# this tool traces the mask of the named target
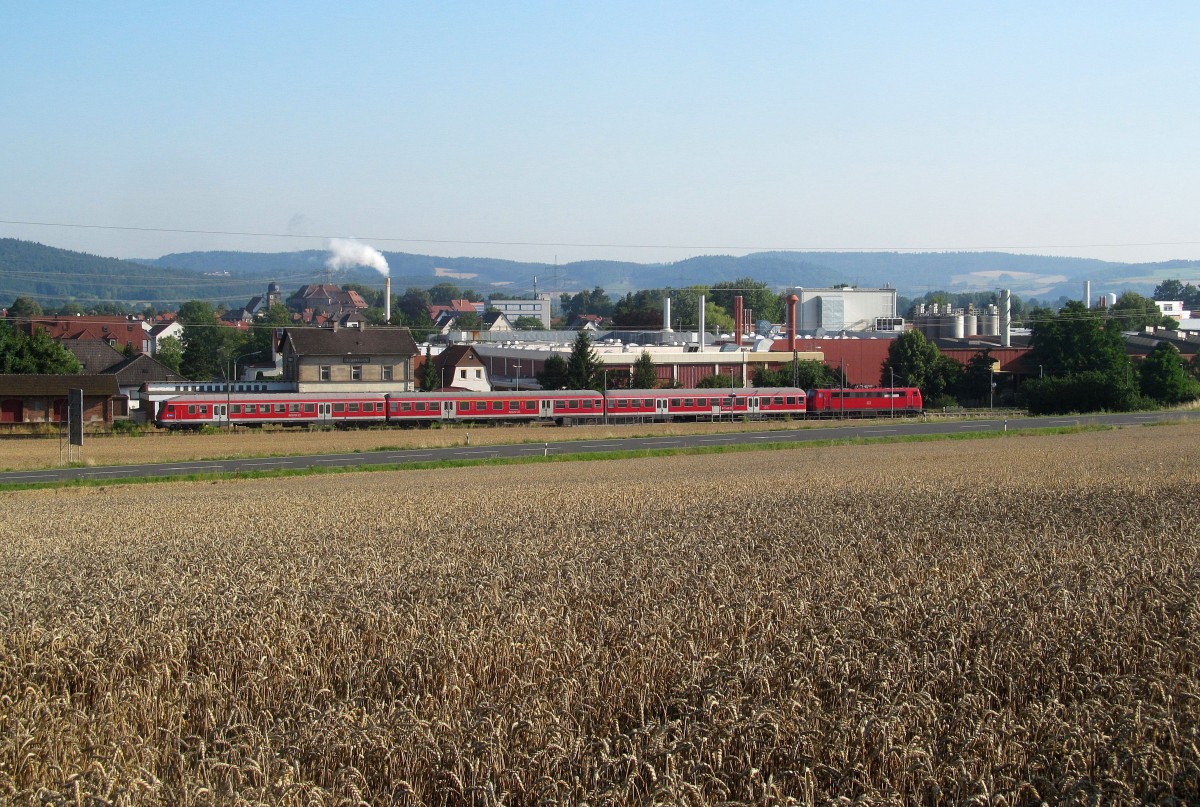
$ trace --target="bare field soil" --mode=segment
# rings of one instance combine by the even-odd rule
[[[599,439],[645,435],[672,435],[738,431],[765,431],[804,427],[818,428],[841,424],[831,421],[768,421],[750,422],[609,425],[561,428],[550,426],[456,426],[434,429],[402,429],[386,428],[337,431],[308,431],[297,429],[256,430],[243,428],[233,433],[202,434],[186,432],[86,437],[80,455],[85,464],[98,466],[152,462],[169,462],[259,456],[334,453],[388,449],[421,449],[464,445],[468,432],[472,445]],[[0,470],[26,470],[62,466],[65,461],[65,446],[56,438],[0,438]]]
[[[798,803],[989,804],[1189,802],[1200,793],[1200,547],[1195,518],[1200,469],[1174,459],[1200,437],[1200,425],[1175,425],[1008,440],[835,447],[732,455],[16,492],[0,495],[6,537],[0,545],[0,801],[16,804],[639,804]]]

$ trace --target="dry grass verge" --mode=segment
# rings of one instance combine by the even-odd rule
[[[9,535],[0,551],[0,799],[11,802],[170,804],[255,803],[823,803],[841,798],[894,803],[1109,803],[1190,799],[1200,790],[1200,562],[1194,516],[1200,471],[1168,460],[1200,436],[1198,425],[983,442],[831,447],[807,451],[102,489],[29,491],[1,497]]]

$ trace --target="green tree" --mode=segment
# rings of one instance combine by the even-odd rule
[[[807,390],[819,388],[835,388],[840,386],[839,370],[818,361],[795,359],[775,370],[762,366],[757,367],[751,379],[755,387],[796,387]]]
[[[437,389],[441,386],[437,368],[434,361],[431,356],[431,348],[427,344],[423,362],[420,369],[418,380],[419,387],[421,391],[428,392]]]
[[[988,403],[992,400],[991,391],[991,385],[994,379],[993,370],[996,360],[991,356],[990,349],[985,349],[972,356],[965,367],[959,383],[959,401],[966,405],[983,405]]]
[[[43,310],[39,303],[32,298],[25,296],[18,296],[8,308],[8,317],[14,319],[26,319],[34,317],[39,317],[43,315]]]
[[[1155,304],[1153,300],[1131,291],[1126,291],[1119,296],[1110,311],[1111,315],[1119,321],[1122,330],[1141,330],[1147,327],[1158,326],[1170,328],[1178,328],[1178,323],[1175,319],[1163,315]]]
[[[784,317],[784,302],[781,296],[771,291],[767,284],[748,277],[742,277],[734,280],[715,283],[710,290],[711,301],[723,308],[732,318],[734,311],[734,297],[742,295],[744,308],[751,309],[753,317],[757,320],[765,319],[772,322],[781,322]]]
[[[73,374],[82,372],[82,366],[72,353],[42,330],[35,330],[32,335],[28,335],[10,326],[7,322],[0,320],[0,373],[9,374]]]
[[[722,374],[713,374],[699,379],[696,383],[696,388],[732,388],[734,385],[734,380],[729,376]]]
[[[1184,366],[1182,358],[1177,348],[1168,342],[1160,341],[1142,363],[1139,368],[1139,381],[1142,394],[1164,404],[1176,404],[1200,397],[1200,383],[1190,377]]]
[[[184,348],[179,371],[189,379],[198,381],[224,377],[227,362],[230,358],[227,331],[218,324],[216,314],[211,304],[201,301],[189,301],[180,306],[177,319],[183,326],[182,340]]]
[[[950,393],[957,385],[962,372],[962,365],[942,355],[935,344],[929,341],[920,331],[910,329],[895,339],[889,347],[888,356],[881,368],[881,386],[889,386],[894,378],[896,386],[919,387],[927,407],[944,405]]]
[[[529,316],[520,316],[513,324],[516,329],[521,330],[545,330],[545,325],[539,317]]]
[[[536,377],[541,387],[546,390],[559,390],[567,388],[570,380],[567,361],[559,355],[555,354],[547,358],[543,364],[542,371]]]
[[[179,373],[183,354],[183,344],[179,339],[173,336],[166,336],[159,340],[154,358],[169,368],[174,372]]]
[[[577,390],[592,389],[599,391],[603,389],[603,379],[601,375],[601,364],[597,355],[593,349],[588,332],[580,329],[574,342],[570,356],[567,362],[568,388]]]
[[[457,315],[455,319],[455,328],[461,330],[479,330],[482,326],[482,319],[478,313],[472,311],[468,312],[463,312]]]
[[[633,365],[633,376],[631,382],[631,389],[653,389],[658,385],[657,372],[652,358],[648,351],[643,350]]]
[[[1071,301],[1057,314],[1041,311],[1033,322],[1030,357],[1032,362],[1041,366],[1045,375],[1063,376],[1081,372],[1094,371],[1128,379],[1132,377],[1132,369],[1126,353],[1120,324],[1114,319],[1106,319],[1104,310],[1086,308],[1080,301]]]

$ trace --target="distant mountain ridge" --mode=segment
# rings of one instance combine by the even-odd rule
[[[738,257],[723,255],[698,256],[668,263],[591,260],[558,265],[485,258],[431,256],[385,251],[395,294],[408,287],[447,282],[485,294],[528,294],[533,288],[552,293],[602,287],[615,296],[637,289],[705,285],[749,276],[778,290],[794,287],[826,287],[841,283],[869,287],[893,286],[903,295],[916,296],[935,289],[956,292],[1008,288],[1020,296],[1052,301],[1060,297],[1080,298],[1084,279],[1092,281],[1094,295],[1131,289],[1147,295],[1166,276],[1193,281],[1200,277],[1200,260],[1133,264],[1092,259],[991,252],[900,253],[892,252],[761,252]],[[263,292],[272,280],[289,290],[326,279],[326,250],[269,253],[220,251],[176,253],[148,260],[123,260],[101,257],[14,239],[0,239],[0,306],[23,294],[46,304],[109,302],[169,308],[191,299],[238,305]],[[373,269],[361,267],[331,274],[331,281],[382,287],[382,276]]]

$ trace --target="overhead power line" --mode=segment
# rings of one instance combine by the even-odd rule
[[[746,252],[773,251],[823,252],[970,252],[1016,250],[1026,251],[1043,250],[1194,246],[1200,245],[1200,241],[1169,241],[1059,244],[985,245],[865,246],[843,245],[838,246],[784,245],[659,244],[610,242],[600,243],[548,241],[451,239],[335,234],[307,234],[151,227],[14,220],[0,220],[0,224],[26,226],[115,231],[227,236],[234,237],[328,240],[350,238],[365,242],[491,246],[553,247],[590,249],[605,249],[705,251],[713,250]]]

